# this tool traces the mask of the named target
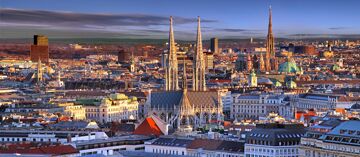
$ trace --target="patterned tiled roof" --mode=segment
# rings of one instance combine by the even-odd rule
[[[157,107],[165,107],[170,108],[174,107],[174,105],[178,107],[179,104],[181,100],[183,92],[181,91],[161,91],[159,92],[155,92],[151,93],[151,106],[156,108]],[[217,106],[218,104],[218,95],[216,91],[187,91],[187,96],[189,100],[191,105],[198,106]]]

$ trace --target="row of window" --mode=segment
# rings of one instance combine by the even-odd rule
[[[153,153],[165,154],[176,155],[185,155],[185,152],[183,151],[179,152],[178,150],[174,151],[176,150],[171,150],[157,149],[153,149]]]

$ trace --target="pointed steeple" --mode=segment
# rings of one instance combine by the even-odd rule
[[[268,30],[268,34],[272,34],[272,9],[270,5],[269,8],[269,19]]]
[[[193,85],[193,90],[196,91],[205,91],[206,89],[205,70],[205,64],[203,51],[202,44],[202,39],[200,21],[200,17],[198,16],[197,36],[196,43],[196,51],[194,55],[194,64]]]
[[[271,59],[274,59],[275,57],[274,43],[274,39],[272,29],[272,10],[270,5],[269,10],[269,18],[268,31],[266,45],[266,71],[269,72],[273,69],[274,69],[271,64]]]
[[[166,69],[165,80],[166,84],[165,86],[166,90],[177,90],[179,89],[178,84],[178,65],[176,49],[174,36],[173,29],[173,20],[171,15],[170,17],[170,28],[169,33],[168,54],[169,52],[168,56]]]

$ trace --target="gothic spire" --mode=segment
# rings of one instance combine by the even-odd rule
[[[196,51],[194,55],[194,63],[193,86],[193,90],[196,91],[204,91],[206,90],[205,69],[205,64],[203,51],[202,44],[201,28],[200,23],[200,18],[198,15],[197,37],[196,42]]]
[[[165,77],[166,85],[166,90],[178,90],[178,64],[176,50],[174,35],[173,30],[173,20],[171,15],[170,18],[170,28],[169,33],[168,54],[167,64]]]
[[[269,19],[268,30],[268,34],[272,34],[272,9],[270,5],[269,10]]]
[[[266,45],[266,71],[269,72],[273,69],[270,62],[272,61],[270,60],[275,58],[274,42],[274,39],[272,29],[272,10],[270,5],[269,10],[269,18],[268,31]]]

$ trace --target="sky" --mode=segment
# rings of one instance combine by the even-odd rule
[[[267,31],[269,6],[272,6],[273,22],[273,30],[275,37],[290,38],[317,37],[360,37],[360,0],[354,0],[0,0],[0,38],[31,38],[33,34],[44,34],[52,38],[129,38],[164,39],[168,38],[169,22],[169,16],[173,16],[174,24],[175,38],[183,40],[195,40],[197,15],[201,17],[201,27],[204,40],[212,37],[227,38],[265,38]]]

